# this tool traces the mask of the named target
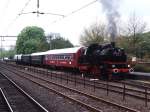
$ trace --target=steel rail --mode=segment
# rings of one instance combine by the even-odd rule
[[[87,93],[83,92],[77,90],[63,85],[52,82],[53,81],[46,80],[40,77],[34,76],[30,74],[25,72],[19,71],[20,72],[25,73],[23,74],[27,74],[33,77],[44,81],[48,83],[51,83],[55,85],[63,88],[68,89],[71,91],[76,92],[76,93],[84,95],[98,101],[103,102],[107,104],[109,104],[113,106],[115,106],[119,108],[121,108],[128,111],[135,112],[141,112],[139,111],[135,109],[134,109],[121,105],[118,104],[113,102],[107,101],[104,99],[91,95]],[[13,71],[13,73],[14,73],[29,80],[31,80],[31,79],[21,75],[18,73]]]
[[[20,87],[12,80],[5,75],[4,73],[0,72],[1,76],[2,75],[14,85],[18,90],[22,93],[35,104],[44,112],[50,112],[45,108],[33,98],[28,94]]]
[[[143,100],[145,100],[145,97],[144,97],[137,95],[129,93],[128,94],[129,90],[131,92],[135,92],[140,93],[144,95],[145,95],[144,89],[143,91],[134,89],[131,89],[126,87],[125,90],[126,88],[126,93],[125,94],[129,96],[137,98]],[[106,90],[108,88],[104,87],[101,87],[96,85],[90,84],[88,84],[92,82],[86,79],[85,81],[87,81],[88,83],[85,82],[85,85],[92,86],[90,87],[95,86],[95,88],[102,89]],[[109,91],[121,94],[123,94],[123,91],[121,91],[109,88]],[[112,87],[123,90],[124,88],[120,86],[112,85],[108,84],[109,87]],[[106,83],[98,82],[93,82],[96,84],[101,84],[105,86],[107,86],[107,84]],[[76,81],[77,83],[84,84],[84,82],[80,82],[77,80],[80,79],[82,81],[83,81],[83,79],[77,78]],[[64,80],[75,81],[73,79],[69,79],[60,77],[59,78],[66,79]],[[150,95],[149,91],[147,94]],[[59,77],[57,77],[57,76],[53,76],[57,78]],[[148,100],[149,101],[150,101],[149,97]],[[126,86],[128,86],[127,84]]]
[[[145,100],[145,98],[139,95],[132,94],[129,92],[135,92],[140,93],[144,95],[145,95],[145,91],[141,86],[137,86],[136,84],[136,86],[126,83],[122,83],[121,82],[122,86],[113,85],[105,83],[99,82],[94,82],[94,83],[99,85],[89,84],[92,83],[91,81],[86,79],[85,81],[87,82],[83,82],[83,79],[79,78],[77,78],[76,81],[76,83],[84,84],[92,87],[95,86],[95,88],[102,89],[106,90],[108,88],[101,86],[100,88],[99,84],[106,86],[108,85],[110,87],[109,90],[109,91],[121,94],[124,92],[122,91],[120,91],[124,89],[123,85],[124,86],[124,84],[125,84],[126,88],[125,87],[126,93],[126,95],[133,97],[138,98],[142,100]],[[75,80],[70,77],[70,79],[60,76],[61,77],[57,76],[52,76],[58,78],[59,78],[70,81],[74,81]],[[127,86],[131,86],[138,88],[139,89],[132,89],[127,87]],[[114,90],[116,89],[121,89],[121,90]],[[150,95],[149,91],[147,94]],[[52,74],[56,74],[56,75],[58,74],[54,73]],[[111,89],[111,88],[115,88],[115,89]],[[141,87],[142,88],[139,88],[137,87]],[[143,90],[137,90],[140,89],[141,89]],[[80,79],[81,81],[82,82],[79,81]],[[147,100],[150,101],[150,99]]]
[[[142,88],[146,88],[150,89],[150,87],[145,86],[132,83],[124,82],[115,81],[115,83],[118,83],[123,85],[126,84],[128,86],[130,86]],[[102,82],[94,82],[97,84],[101,84],[106,85],[106,83]],[[112,87],[121,88],[121,86],[113,85],[109,85]],[[76,76],[77,80],[83,80],[83,78],[77,77]],[[88,79],[85,79],[85,81],[92,82]],[[61,75],[59,73],[55,73],[51,72],[52,73],[58,75],[56,74]],[[127,89],[132,91],[132,89],[125,88]],[[47,72],[45,71],[43,69],[43,72]],[[38,71],[42,71],[42,70],[38,70],[37,68]],[[137,92],[141,92],[139,91],[137,90]],[[70,78],[72,78],[71,76]],[[20,66],[20,65],[19,64],[19,66]],[[34,67],[34,69],[35,69],[35,68]],[[50,73],[50,72],[49,71],[49,73]],[[113,81],[113,83],[114,83],[114,82]],[[136,90],[135,89],[135,91],[136,91]]]
[[[7,99],[1,87],[0,90],[0,91],[8,107],[10,112],[14,112],[10,105],[10,104]]]
[[[46,86],[35,81],[31,79],[16,73],[14,73],[34,83],[40,85],[38,86],[42,86],[42,87],[47,89],[57,94],[62,96],[63,97],[75,102],[78,104],[79,104],[85,107],[93,112],[104,112],[102,110],[92,107],[92,106],[87,104],[75,99],[68,96],[60,92],[53,89],[48,86]]]

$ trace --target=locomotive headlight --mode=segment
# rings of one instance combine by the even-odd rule
[[[113,65],[112,64],[112,68],[115,68],[117,66]]]
[[[117,69],[113,69],[114,74],[115,73],[118,73],[120,71]]]
[[[131,66],[132,65],[128,65],[129,69]]]

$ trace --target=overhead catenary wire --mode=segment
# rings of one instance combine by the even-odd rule
[[[97,2],[99,0],[95,0],[91,2],[87,4],[86,4],[81,7],[77,9],[72,11],[66,15],[64,15],[63,19],[74,14],[75,13],[76,13],[84,9],[93,4]],[[57,20],[56,20],[51,23],[55,23],[61,20],[62,20],[62,18]]]
[[[10,0],[7,0],[5,4],[4,8],[2,12],[2,16],[0,17],[1,21],[2,23],[3,21],[4,16],[5,18],[6,12],[7,11],[10,1]]]
[[[6,13],[4,12],[6,12],[10,2],[10,0],[7,0],[4,8],[3,12],[2,16],[3,15],[1,18],[1,22],[3,22],[3,19]],[[1,41],[4,40],[3,36],[2,38],[1,36]]]
[[[64,18],[59,18],[59,20],[56,20],[51,23],[55,23],[67,17],[72,15],[73,14],[78,12],[84,9],[98,1],[99,0],[95,0],[87,4],[86,4],[79,8],[72,11],[66,15],[61,14],[51,13],[39,12],[38,8],[39,10],[39,0],[37,0],[37,11],[29,12],[24,12],[24,9],[27,7],[31,0],[28,0],[25,4],[25,5],[20,12],[15,18],[8,26],[6,30],[8,30],[8,29],[18,18],[21,14],[27,14],[31,13],[35,14],[33,13],[44,14],[48,14],[61,16]]]
[[[71,12],[64,17],[66,17],[78,12],[83,9],[84,9],[98,1],[99,0],[95,0],[91,2],[75,10]]]
[[[37,11],[29,12],[24,12],[25,8],[27,7],[31,0],[28,0],[25,4],[25,5],[21,10],[19,14],[18,12],[18,14],[12,22],[8,25],[7,29],[14,23],[15,23],[17,19],[18,19],[21,14],[28,14],[29,13],[38,14],[36,13],[41,14],[48,14],[61,16],[64,17],[60,19],[62,19],[72,15],[88,7],[98,1],[99,0],[95,0],[84,5],[83,6],[76,9],[72,11],[65,15],[61,14],[52,13],[48,12],[50,13],[43,12],[39,12],[39,7],[40,3],[39,5],[39,0],[37,0]],[[4,36],[4,35],[1,37],[17,37],[15,36]],[[60,20],[55,20],[57,21],[53,21],[56,22]]]
[[[4,31],[7,31],[9,27],[10,28],[13,24],[15,21],[16,23],[16,21],[20,15],[18,15],[12,20],[14,21],[10,22]],[[29,4],[31,0],[28,0],[25,4],[25,6],[21,9],[20,13],[22,13],[28,5]],[[1,36],[1,49],[2,47],[2,40],[4,40],[4,37],[8,37],[6,36]],[[6,47],[6,46],[5,45],[5,47]],[[1,50],[1,52],[2,52],[2,51]]]
[[[21,14],[23,12],[30,2],[32,0],[28,0],[23,8],[20,12]]]
[[[59,20],[56,20],[51,23],[56,23],[57,21],[61,21],[60,20],[72,15],[73,14],[78,12],[83,9],[84,9],[98,1],[99,0],[95,0],[85,5],[84,5],[81,7],[77,9],[72,11],[66,15],[54,13],[47,12],[49,13],[45,12],[47,13],[43,12],[39,12],[39,0],[37,0],[37,11],[29,12],[23,12],[26,7],[27,7],[31,0],[28,0],[25,4],[25,5],[20,12],[13,20],[8,26],[6,29],[6,32],[10,26],[15,22],[16,22],[16,21],[20,15],[25,14],[33,13],[34,15],[36,12],[37,16],[39,14],[47,14],[61,16],[64,18],[59,18]]]
[[[34,12],[25,12],[20,14],[20,15],[25,14],[39,14],[43,15],[44,14],[48,14],[58,16],[62,16],[62,17],[66,16],[62,14],[52,13],[48,12],[48,13],[36,11],[32,11]]]
[[[46,12],[47,13],[43,12],[40,12],[39,9],[39,0],[37,0],[37,11],[29,12],[25,12],[20,14],[20,15],[23,14],[31,14],[29,13],[37,14],[38,17],[38,14],[48,14],[52,15],[61,16],[64,18],[70,16],[75,13],[79,12],[80,10],[84,9],[98,1],[99,0],[95,0],[85,5],[84,5],[81,7],[77,9],[72,11],[66,15],[54,13]],[[58,21],[60,20],[56,20],[51,23],[54,23]],[[61,19],[62,19],[62,18],[61,17]]]
[[[24,6],[19,13],[20,14],[17,14],[15,18],[9,23],[5,30],[5,31],[9,30],[7,29],[12,26],[15,21],[16,23],[16,21],[20,15],[22,12],[23,14],[23,12],[30,2],[32,0],[28,0],[25,4]]]
[[[10,0],[7,0],[7,1],[4,8],[3,12],[2,16],[3,15],[1,19],[2,19],[1,23],[2,21],[3,23],[3,19],[6,13],[4,12],[6,12],[10,2]],[[4,40],[4,37],[1,37],[1,41]]]
[[[45,12],[47,13],[39,11],[39,7],[40,5],[39,0],[37,0],[37,10],[36,11],[28,12],[22,12],[18,15],[27,14],[31,14],[29,13],[33,14],[37,14],[37,17],[39,17],[39,14],[43,15],[44,14],[48,14],[56,16],[60,16],[64,17],[64,15],[62,14],[57,14],[57,13]]]

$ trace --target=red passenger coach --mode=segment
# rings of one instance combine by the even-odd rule
[[[74,68],[78,69],[79,68],[78,65],[79,67],[78,61],[80,56],[83,49],[83,47],[73,47],[75,48],[71,48],[59,49],[46,51],[48,52],[46,53],[44,61],[46,65],[52,66],[55,67],[61,67],[70,68]]]

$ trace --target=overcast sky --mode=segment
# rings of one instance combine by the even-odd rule
[[[30,1],[25,8],[25,5],[29,0],[0,0],[0,35],[18,35],[18,34],[24,27],[29,26],[35,26],[35,25],[43,28],[44,29],[46,34],[50,33],[51,32],[59,33],[64,37],[69,40],[75,45],[79,45],[79,37],[80,35],[83,31],[83,29],[91,25],[92,23],[97,22],[105,22],[107,21],[105,15],[105,14],[102,9],[102,4],[101,6],[100,0],[81,10],[73,14],[70,13],[75,10],[76,10],[89,3],[93,1],[94,0],[40,0],[40,5],[39,10],[40,12],[61,14],[66,16],[68,17],[63,18],[62,16],[46,15],[39,15],[39,17],[38,18],[36,14],[23,14],[19,16],[18,15],[23,9],[23,13],[32,12],[37,10],[37,0],[30,0]],[[150,0],[117,0],[115,1],[120,1],[119,4],[119,8],[118,10],[120,14],[121,15],[120,20],[124,21],[135,11],[136,15],[143,19],[147,24],[147,30],[149,30],[150,28]],[[16,38],[4,38],[5,41],[2,42],[3,46],[4,47],[8,49],[8,46],[13,45],[15,45],[15,42]]]

